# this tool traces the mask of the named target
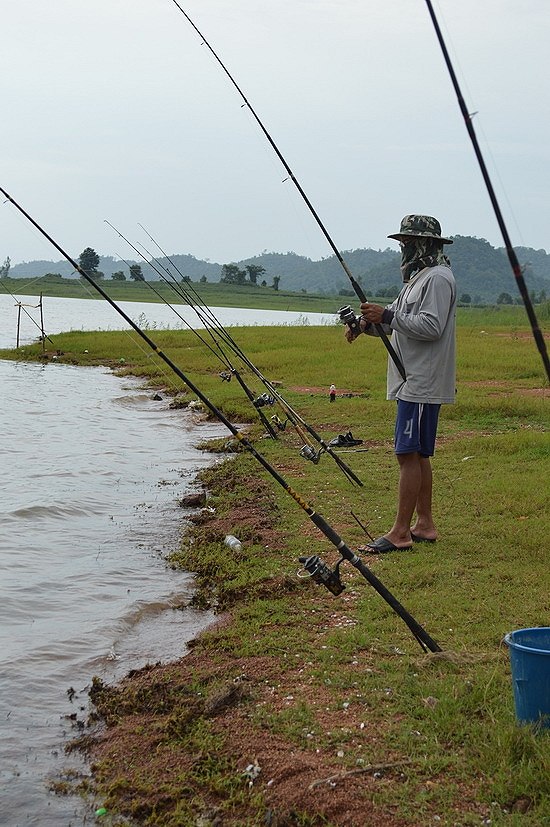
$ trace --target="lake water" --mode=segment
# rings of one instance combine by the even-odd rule
[[[104,300],[70,299],[63,298],[43,297],[43,307],[44,327],[46,334],[75,330],[110,330],[129,329],[128,323]],[[11,348],[16,346],[18,321],[20,315],[20,346],[36,340],[40,334],[40,312],[38,308],[39,298],[31,296],[14,297],[0,292],[0,348]],[[224,327],[258,325],[319,325],[334,324],[337,314],[305,313],[290,311],[258,310],[237,308],[211,307],[211,311]],[[161,303],[119,302],[120,306],[131,319],[141,327],[171,329],[187,329],[186,325],[168,305]],[[177,312],[188,324],[197,329],[203,327],[194,311],[186,305],[175,305]],[[19,313],[18,302],[24,305]],[[339,301],[335,296],[335,309]]]
[[[0,506],[0,642],[1,800],[0,823],[11,826],[66,827],[95,823],[93,811],[77,798],[53,795],[47,782],[69,768],[87,774],[87,767],[76,754],[64,754],[65,743],[79,734],[86,716],[87,692],[94,674],[110,682],[148,662],[174,659],[186,653],[186,643],[213,619],[211,614],[192,610],[193,576],[167,568],[164,555],[177,547],[186,513],[176,502],[193,487],[195,472],[215,459],[193,447],[203,438],[228,433],[221,425],[200,423],[190,411],[170,410],[166,399],[157,400],[134,380],[118,379],[105,369],[0,361],[0,443],[3,461],[3,488]],[[75,329],[121,329],[127,325],[106,302],[47,298],[43,301],[46,333]],[[222,324],[271,324],[332,323],[334,317],[215,308]],[[153,327],[178,327],[168,306],[125,303],[124,309],[136,322]],[[0,347],[14,347],[17,306],[11,295],[0,295]],[[20,344],[36,339],[38,328],[23,313]],[[25,308],[38,321],[36,308]],[[32,305],[32,296],[21,300]]]
[[[200,439],[227,432],[220,424],[200,424],[189,411],[170,411],[167,400],[156,400],[135,381],[118,379],[104,369],[0,362],[0,379],[3,391],[0,412],[0,434],[3,462],[3,485],[0,509],[0,667],[2,690],[0,698],[2,799],[0,823],[12,826],[35,825],[57,827],[87,823],[85,810],[77,798],[55,796],[47,791],[47,778],[67,767],[79,767],[79,758],[63,754],[65,739],[76,736],[85,717],[87,689],[94,674],[110,681],[145,663],[177,658],[186,652],[186,642],[213,617],[188,608],[194,587],[191,575],[167,568],[164,554],[176,548],[186,513],[176,501],[191,489],[196,470],[214,459],[193,447]]]

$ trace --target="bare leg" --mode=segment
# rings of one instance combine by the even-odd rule
[[[417,520],[415,524],[412,528],[413,533],[423,538],[436,540],[437,536],[437,531],[433,520],[432,509],[432,471],[431,462],[429,457],[419,457],[421,467],[422,481],[416,505]]]
[[[394,525],[384,536],[398,548],[409,547],[412,543],[410,531],[410,525],[414,512],[420,501],[427,498],[431,499],[431,474],[423,474],[425,463],[424,459],[417,452],[413,453],[396,455],[400,470],[399,484],[398,507]],[[423,490],[423,485],[429,486],[429,493]]]

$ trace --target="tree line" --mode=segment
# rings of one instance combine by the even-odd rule
[[[189,254],[173,254],[169,260],[161,258],[161,263],[172,266],[192,282],[222,282],[226,284],[268,286],[278,291],[281,281],[286,291],[333,295],[351,295],[349,281],[335,255],[316,261],[292,252],[278,253],[264,251],[259,255],[223,265],[194,257]],[[514,303],[518,300],[514,279],[505,251],[501,248],[494,248],[485,239],[453,235],[454,244],[446,250],[450,257],[458,288],[459,299],[463,304]],[[355,278],[362,284],[364,292],[370,296],[393,298],[400,287],[399,253],[393,249],[376,250],[361,248],[343,251],[344,258]],[[516,251],[524,272],[525,281],[530,294],[538,302],[550,293],[550,255],[545,251],[517,246]],[[122,261],[109,257],[90,260],[83,256],[83,269],[98,278],[113,278],[119,281],[148,279],[155,280],[154,270],[148,263],[130,264],[122,270]],[[68,262],[57,262],[37,261],[12,265],[7,258],[0,270],[0,277],[39,277],[55,269],[60,277],[76,277]]]
[[[238,285],[252,284],[257,285],[260,277],[266,274],[264,266],[250,264],[241,269],[236,263],[223,264],[221,270],[220,283]],[[83,250],[78,258],[79,266],[87,275],[96,280],[100,280],[105,277],[103,272],[99,270],[100,257],[93,248],[88,247]],[[141,264],[129,264],[129,278],[135,282],[146,281]],[[112,272],[111,279],[117,281],[126,281],[126,276],[123,270]],[[271,286],[276,292],[279,288],[280,276],[273,276]],[[190,282],[191,278],[187,276],[183,276],[181,281]],[[267,287],[267,283],[264,278],[260,283],[261,287]],[[205,276],[199,280],[203,283],[207,281]]]
[[[251,264],[247,264],[244,268],[240,268],[236,263],[222,264],[220,282],[226,284],[230,284],[243,285],[247,283],[257,285],[260,277],[266,274],[266,270],[263,266]],[[281,277],[274,275],[271,287],[276,291],[278,291]],[[268,282],[264,279],[260,282],[260,286],[266,287]]]
[[[92,247],[88,247],[83,250],[78,259],[79,266],[87,275],[96,280],[100,280],[104,278],[104,273],[99,270],[100,258],[96,251]],[[133,264],[129,266],[129,278],[134,281],[146,281],[140,264]],[[116,281],[126,281],[126,274],[121,270],[112,273],[111,278]]]

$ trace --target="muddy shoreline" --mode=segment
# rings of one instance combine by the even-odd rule
[[[277,529],[278,505],[270,484],[246,475],[242,477],[238,461],[200,473],[209,489],[205,507],[191,517],[192,527],[172,561],[197,573],[196,605],[217,607],[218,619],[190,643],[190,654],[175,662],[134,671],[113,687],[96,680],[90,694],[95,710],[89,723],[103,722],[100,730],[77,746],[86,749],[91,763],[96,799],[107,812],[116,812],[138,824],[256,825],[344,824],[356,827],[370,822],[385,827],[400,827],[407,823],[371,802],[367,822],[364,802],[353,797],[358,774],[376,786],[380,777],[397,783],[409,761],[398,754],[351,769],[343,769],[340,752],[325,748],[299,748],[267,721],[258,724],[257,716],[263,709],[279,713],[309,692],[311,664],[284,634],[296,623],[305,632],[310,646],[349,619],[347,613],[357,599],[352,589],[336,609],[330,597],[310,590],[310,584],[298,577],[273,573],[252,584],[236,586],[233,582],[238,569],[260,551],[275,563],[286,540]],[[293,609],[289,618],[268,619],[256,631],[249,629],[252,652],[245,656],[237,655],[232,644],[235,635],[234,616],[252,599],[287,601],[291,596]],[[317,711],[325,726],[338,730],[365,739],[370,728],[346,707],[329,711],[332,693],[315,691]],[[237,525],[244,549],[230,563],[220,540]],[[230,805],[219,798],[218,784],[228,787]],[[205,783],[206,770],[218,779],[210,791]],[[276,639],[266,648],[266,633]],[[240,505],[231,502],[238,490]],[[292,661],[282,668],[280,659]]]

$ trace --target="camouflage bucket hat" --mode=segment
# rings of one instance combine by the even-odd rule
[[[388,237],[399,241],[404,237],[420,237],[438,239],[444,244],[452,244],[453,240],[441,237],[441,227],[439,221],[434,217],[422,215],[407,215],[402,220],[399,232],[388,236]]]

